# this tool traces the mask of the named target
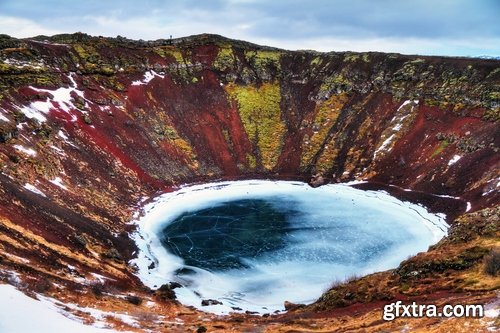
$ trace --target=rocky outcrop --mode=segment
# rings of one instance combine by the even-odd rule
[[[136,250],[129,236],[132,226],[128,223],[144,199],[183,183],[220,179],[267,178],[310,180],[313,185],[363,179],[395,188],[411,189],[428,197],[458,196],[464,205],[439,209],[453,212],[452,216],[498,205],[500,125],[500,60],[453,58],[374,53],[287,51],[209,35],[150,42],[72,34],[20,40],[0,35],[0,279],[20,272],[27,276],[44,276],[59,284],[78,285],[79,278],[95,279],[91,273],[108,277],[124,288],[136,288],[140,283],[133,274],[134,268],[127,264]]]

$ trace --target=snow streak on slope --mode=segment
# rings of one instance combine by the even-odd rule
[[[67,88],[61,87],[55,90],[42,89],[30,86],[30,88],[40,93],[48,93],[50,97],[47,97],[45,101],[37,101],[30,103],[30,104],[19,109],[26,117],[35,119],[41,122],[46,122],[47,118],[44,116],[54,109],[57,108],[71,115],[73,121],[77,121],[77,116],[72,112],[79,109],[73,103],[74,96],[84,99],[84,94],[82,90],[77,89],[77,85],[71,73],[68,78],[71,82],[71,87]]]
[[[399,137],[401,136],[401,132],[405,119],[409,117],[413,113],[413,109],[418,106],[419,100],[406,100],[397,110],[395,116],[391,120],[386,130],[382,133],[381,138],[385,140],[380,144],[378,146],[374,153],[373,158],[375,160],[391,150]]]

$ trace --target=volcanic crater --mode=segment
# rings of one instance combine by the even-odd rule
[[[262,332],[391,331],[395,330],[454,331],[462,327],[484,330],[498,327],[498,318],[456,318],[449,320],[430,318],[382,321],[382,306],[396,300],[446,304],[482,303],[488,308],[498,308],[498,270],[487,269],[499,252],[500,118],[500,60],[494,59],[438,57],[379,53],[288,51],[207,34],[175,39],[148,41],[98,37],[80,33],[19,39],[0,34],[0,280],[32,296],[51,300],[87,323],[128,331],[181,332],[227,331]],[[183,185],[253,179],[300,181],[314,187],[349,182],[351,187],[367,191],[384,191],[401,200],[424,206],[432,213],[445,215],[449,234],[426,251],[404,260],[397,268],[333,283],[318,300],[309,305],[286,303],[287,312],[255,315],[250,311],[222,316],[181,304],[176,299],[177,283],[148,286],[139,278],[137,235],[142,208],[161,194],[176,191]]]

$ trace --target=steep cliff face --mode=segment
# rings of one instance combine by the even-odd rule
[[[318,53],[310,51],[291,52],[208,35],[171,40],[144,42],[74,34],[20,40],[0,35],[0,269],[0,277],[19,271],[34,276],[46,276],[70,284],[76,283],[75,276],[91,278],[89,274],[98,272],[129,285],[140,284],[127,264],[135,249],[128,236],[132,215],[144,198],[184,183],[208,180],[258,177],[308,180],[312,178],[333,182],[361,179],[422,192],[431,195],[460,197],[464,204],[445,208],[453,216],[497,205],[499,201],[500,134],[500,60],[414,56],[377,53]]]

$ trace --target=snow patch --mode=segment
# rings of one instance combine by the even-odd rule
[[[156,303],[152,301],[147,301],[145,305],[147,307],[151,308],[156,306]]]
[[[391,150],[386,148],[392,143],[394,136],[395,138],[395,134],[393,134],[383,142],[375,151],[373,159],[375,160],[377,156],[378,153],[382,151]]]
[[[48,197],[45,194],[33,185],[28,183],[27,182],[24,186],[24,188],[32,192],[42,196],[44,197]]]
[[[3,115],[3,111],[4,112],[6,111],[2,109],[0,109],[0,120],[7,122],[10,122],[10,120],[6,117]]]
[[[58,135],[60,137],[64,140],[67,141],[69,140],[68,136],[61,130],[59,130]]]
[[[411,103],[415,103],[413,104],[417,105],[419,104],[419,100],[408,100],[404,101],[398,109],[397,111],[399,111],[405,106]]]
[[[70,45],[66,44],[56,43],[46,40],[43,41],[30,39],[30,43],[31,42],[42,44],[53,46],[59,46],[67,48],[70,48]]]
[[[112,279],[96,273],[91,273],[92,276],[97,280],[102,283],[106,282],[107,280],[111,280],[115,281]]]
[[[73,147],[77,148],[77,146],[73,143],[72,143],[67,135],[61,130],[60,129],[57,135],[64,141],[64,142]]]
[[[401,129],[403,124],[402,123],[402,122],[397,124],[393,127],[393,131],[399,131]],[[406,116],[404,117],[403,117],[400,119],[401,121],[405,119],[404,118],[408,117]]]
[[[20,151],[25,154],[31,156],[35,156],[37,155],[36,151],[30,148],[26,148],[23,146],[19,145],[15,145],[13,146],[16,150]]]
[[[139,324],[133,317],[128,314],[112,312],[108,312],[89,307],[82,307],[75,304],[67,303],[62,305],[72,310],[72,311],[79,312],[88,313],[95,321],[93,326],[97,328],[104,328],[109,325],[105,322],[107,318],[114,318],[120,321],[133,327],[139,328]],[[52,303],[56,300],[42,296],[38,296],[43,300],[49,303]],[[79,320],[79,318],[67,312],[68,318],[74,318],[75,320]],[[106,329],[105,332],[108,332]],[[108,331],[113,332],[115,331]]]
[[[9,258],[19,262],[25,263],[25,264],[30,262],[30,260],[5,252],[6,253],[2,253],[5,255]]]
[[[83,323],[69,319],[59,312],[60,311],[53,303],[42,297],[39,297],[43,300],[37,300],[27,296],[10,285],[0,284],[0,332],[18,333],[35,332],[61,332],[84,333],[110,333],[118,331],[107,329],[100,329],[95,327],[84,325]]]
[[[373,156],[373,160],[376,160],[381,153],[385,152],[389,152],[393,147],[396,138],[396,134],[402,129],[404,124],[404,120],[412,113],[414,108],[418,105],[419,101],[417,100],[406,100],[401,104],[397,110],[395,116],[391,120],[386,130],[384,130],[383,136],[388,137],[378,147],[375,151]],[[408,112],[404,106],[410,105],[410,109]]]
[[[62,181],[61,177],[56,177],[55,179],[48,181],[51,183],[67,191],[68,189],[62,182]]]
[[[454,164],[459,160],[460,160],[462,156],[458,155],[454,155],[452,159],[449,160],[448,165],[449,166],[450,166]]]
[[[18,108],[20,112],[22,112],[27,118],[31,119],[35,119],[40,122],[42,123],[46,121],[47,120],[45,116],[43,115],[48,113],[50,109],[50,106],[45,102],[41,102],[37,101],[32,103],[28,106],[25,106],[21,108]]]
[[[20,68],[30,67],[34,69],[42,69],[45,65],[43,61],[41,60],[36,62],[32,62],[24,61],[16,59],[7,59],[3,60],[4,63],[17,68],[22,69]]]
[[[9,270],[0,269],[0,275],[4,281],[6,278],[6,281],[10,284],[15,285],[19,285],[21,282],[20,275],[18,272]],[[0,304],[2,298],[0,296]],[[1,329],[1,324],[0,327]],[[0,285],[1,287],[1,283]],[[1,292],[0,294],[1,296]]]
[[[495,300],[491,303],[485,305],[484,307],[485,311],[484,312],[484,316],[481,320],[481,321],[486,327],[488,332],[498,332],[498,325],[495,325],[495,319],[499,318],[500,312],[500,302],[497,297],[497,299]]]
[[[484,192],[483,192],[482,196],[485,196],[495,192],[498,191],[498,187],[500,187],[500,178],[495,178],[497,179],[493,179],[487,182],[487,185],[486,188],[482,191],[486,191]],[[496,181],[496,185],[494,184]]]
[[[62,156],[67,156],[67,154],[60,148],[53,145],[50,145],[50,149],[51,148],[57,152],[55,153],[57,153]]]
[[[484,312],[484,317],[491,318],[497,318],[500,314],[500,309],[498,308],[491,308],[493,309],[489,309],[485,311]]]
[[[438,194],[428,193],[434,196],[440,197],[443,198],[449,198],[457,200],[461,200],[461,197],[455,196],[446,195],[440,194]]]
[[[151,70],[144,73],[144,78],[141,80],[133,81],[131,85],[135,86],[140,85],[145,85],[149,83],[150,81],[156,77],[158,77],[162,79],[164,78],[164,75],[161,75],[152,70]]]
[[[77,121],[78,117],[70,112],[79,109],[73,104],[71,94],[74,93],[84,99],[84,95],[83,91],[77,89],[77,84],[73,77],[74,74],[69,74],[68,78],[71,82],[71,87],[67,88],[61,87],[55,90],[42,89],[31,86],[29,87],[35,91],[48,93],[52,95],[52,97],[47,97],[46,101],[37,101],[18,109],[29,118],[34,118],[41,122],[45,122],[46,118],[43,114],[48,114],[50,110],[58,108],[69,114],[71,114],[73,122]]]

